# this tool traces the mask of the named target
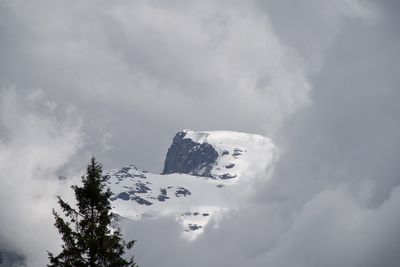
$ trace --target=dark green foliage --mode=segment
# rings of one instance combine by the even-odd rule
[[[58,202],[68,220],[63,219],[53,208],[53,214],[55,218],[55,225],[62,236],[63,243],[61,253],[56,256],[49,252],[48,253],[50,261],[49,267],[57,266],[68,267],[78,267],[82,266],[97,267],[105,267],[111,266],[115,267],[136,266],[134,262],[133,257],[128,260],[123,258],[125,248],[129,249],[133,246],[134,241],[125,243],[122,239],[120,230],[111,228],[112,218],[110,199],[111,193],[109,189],[105,189],[105,185],[102,181],[102,166],[93,158],[88,166],[86,175],[82,177],[83,187],[72,186],[77,202],[77,209],[75,209],[58,197]]]

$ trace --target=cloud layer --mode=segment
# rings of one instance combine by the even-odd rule
[[[0,228],[0,249],[16,253],[25,257],[29,266],[40,266],[45,264],[46,251],[60,243],[53,225],[53,221],[51,217],[51,209],[56,206],[55,195],[65,191],[57,179],[59,172],[81,146],[82,139],[80,131],[80,123],[78,118],[74,119],[68,114],[67,118],[61,119],[56,117],[50,109],[54,108],[39,90],[21,92],[11,88],[3,88],[0,95],[1,103],[1,109],[0,126],[2,130],[2,136],[0,146],[0,168],[1,178],[0,201],[1,205]]]
[[[129,161],[155,171],[160,169],[167,148],[174,133],[182,128],[235,130],[260,133],[271,136],[282,152],[271,181],[253,191],[244,206],[223,219],[218,228],[210,227],[200,239],[189,243],[179,238],[180,229],[176,223],[167,219],[138,222],[123,222],[126,236],[139,240],[136,247],[137,261],[143,266],[390,266],[398,266],[400,242],[399,238],[400,170],[398,162],[400,155],[400,104],[399,48],[400,43],[398,11],[400,7],[396,1],[377,2],[348,0],[323,1],[204,1],[200,3],[151,1],[57,1],[0,1],[0,82],[3,86],[0,95],[0,169],[2,186],[0,190],[0,247],[26,255],[31,267],[45,264],[45,251],[59,245],[50,214],[56,193],[71,194],[57,180],[58,175],[74,176],[93,152],[109,167],[119,167]]]
[[[295,51],[280,41],[270,24],[268,16],[251,3],[216,1],[203,1],[199,3],[177,1],[166,4],[161,1],[121,1],[113,4],[108,1],[80,3],[44,1],[40,3],[13,1],[4,1],[2,11],[1,34],[4,41],[1,52],[4,59],[0,65],[0,79],[23,88],[40,88],[55,100],[72,104],[80,110],[81,114],[91,125],[85,127],[95,141],[107,135],[114,151],[97,149],[97,154],[104,152],[104,160],[111,165],[131,161],[159,172],[171,137],[178,131],[186,128],[203,129],[230,129],[262,133],[266,131],[273,134],[283,121],[309,102],[308,96],[310,85],[302,63]],[[100,147],[97,142],[91,147]]]

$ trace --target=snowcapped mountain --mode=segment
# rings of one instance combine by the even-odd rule
[[[172,144],[168,150],[164,167],[163,174],[178,173],[182,173],[213,178],[219,180],[230,180],[234,182],[238,180],[232,178],[239,178],[250,173],[260,173],[264,171],[275,155],[275,147],[269,138],[258,135],[227,131],[197,131],[185,130],[176,134]]]
[[[248,187],[257,179],[267,180],[272,169],[277,155],[277,150],[269,138],[258,135],[235,132],[221,131],[205,131],[197,132],[189,130],[185,130],[176,134],[166,156],[163,174],[154,174],[140,169],[134,165],[129,165],[119,169],[105,170],[104,175],[106,182],[113,193],[112,204],[114,212],[125,218],[135,220],[156,218],[164,216],[172,216],[182,225],[184,238],[191,240],[195,239],[213,221],[213,226],[218,228],[218,221],[225,213],[237,207],[237,203],[232,200],[232,194]],[[239,201],[240,195],[235,199]]]

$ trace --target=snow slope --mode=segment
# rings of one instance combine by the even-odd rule
[[[148,173],[139,169],[133,165],[129,165],[119,170],[117,169],[104,171],[104,176],[107,184],[113,193],[112,200],[112,205],[113,211],[123,217],[136,220],[158,218],[164,216],[170,216],[176,219],[183,227],[183,236],[187,239],[192,240],[202,233],[204,229],[211,220],[217,220],[227,208],[227,204],[223,197],[223,186],[217,181],[213,181],[202,177],[192,176],[184,174],[177,174],[163,175]]]
[[[208,143],[218,152],[218,157],[211,171],[211,175],[217,179],[224,179],[248,177],[260,173],[266,173],[273,163],[276,156],[276,148],[270,139],[260,135],[229,131],[201,131],[183,130],[186,133],[185,138],[190,139],[199,144]],[[231,179],[230,182],[235,182],[239,179]]]

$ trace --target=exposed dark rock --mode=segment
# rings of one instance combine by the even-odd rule
[[[122,169],[116,173],[114,174],[118,177],[133,177],[130,173]]]
[[[161,188],[160,191],[160,193],[157,198],[159,201],[166,201],[164,200],[169,199],[169,197],[167,195],[167,190],[165,188]]]
[[[206,217],[207,216],[209,216],[209,213],[203,213],[202,215]]]
[[[199,229],[203,227],[196,224],[189,224],[188,226],[191,231],[194,231]]]
[[[244,152],[241,150],[242,149],[236,148],[235,147],[234,152],[232,155],[236,158],[239,158],[237,157],[243,154],[240,152]]]
[[[191,195],[191,192],[187,189],[182,187],[178,187],[175,193],[175,196],[178,197],[182,197],[182,196],[184,197],[188,195]]]
[[[140,182],[139,182],[135,184],[135,189],[131,192],[136,193],[146,193],[152,190],[145,184]]]
[[[232,175],[228,173],[226,173],[222,175],[219,175],[219,178],[224,179],[231,179],[237,177],[237,175]]]
[[[107,174],[105,175],[103,175],[102,178],[102,182],[106,182],[110,180],[111,176]]]
[[[222,152],[222,156],[227,155],[229,155],[229,152],[225,150]]]
[[[175,135],[172,144],[168,150],[166,157],[162,174],[181,173],[190,174],[200,176],[212,177],[211,170],[218,157],[218,153],[211,144],[205,143],[199,144],[188,138],[185,138],[186,132],[182,131]]]
[[[129,194],[125,192],[122,192],[118,194],[117,197],[118,198],[126,201],[130,199],[130,195]]]
[[[227,165],[226,164],[225,168],[230,169],[234,167],[236,165],[232,163],[231,163]]]
[[[136,202],[141,205],[145,205],[149,206],[153,204],[154,203],[152,203],[148,201],[147,200],[135,195],[134,194],[131,198],[131,200]]]
[[[128,177],[130,178],[137,177],[145,179],[147,177],[143,174],[147,171],[141,170],[134,165],[130,165],[128,166],[122,167],[120,170],[113,174],[119,179],[117,180],[123,180],[123,179]],[[110,178],[110,174],[106,174],[103,176],[104,180],[108,180]],[[133,173],[132,171],[133,169]]]
[[[145,179],[147,177],[142,173],[140,174],[133,174],[132,176],[141,178]]]
[[[157,200],[163,202],[167,199],[168,199],[170,198],[163,195],[162,196],[161,194],[157,196]]]
[[[121,171],[124,172],[129,172],[127,171],[131,170],[131,168],[137,169],[138,168],[131,166],[133,167],[129,166],[124,166],[126,167],[122,167]]]

